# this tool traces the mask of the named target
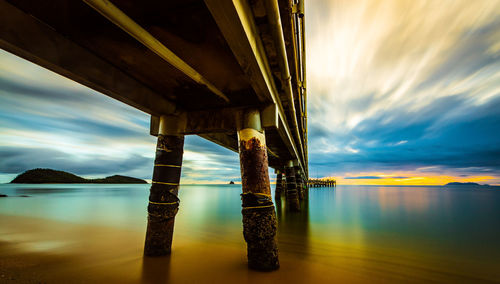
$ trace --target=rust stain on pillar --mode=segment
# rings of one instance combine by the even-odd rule
[[[148,220],[144,252],[145,256],[160,256],[170,254],[171,250],[173,235],[175,216],[178,211],[179,206],[178,191],[181,172],[184,141],[184,136],[163,135],[159,133],[157,143],[155,163],[153,175],[153,181],[150,190],[148,209]]]
[[[267,150],[265,142],[265,135],[256,130],[251,128],[247,128],[238,131],[240,162],[243,192],[242,197],[242,206],[243,232],[247,247],[248,264],[250,268],[258,270],[267,271],[278,269],[279,265],[276,234],[277,228],[277,224],[275,210],[271,197],[270,183],[269,179]]]

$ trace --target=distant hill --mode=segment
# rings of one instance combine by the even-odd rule
[[[49,169],[33,169],[25,172],[19,175],[14,179],[10,182],[13,183],[38,184],[41,183],[87,183],[110,184],[143,184],[148,183],[141,179],[119,175],[115,175],[104,178],[98,179],[86,179],[68,172],[60,171]]]
[[[471,182],[452,182],[445,184],[448,185],[452,185],[469,186],[481,186],[480,184]]]

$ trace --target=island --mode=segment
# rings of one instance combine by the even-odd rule
[[[230,181],[229,183],[230,185],[235,184],[234,181]]]
[[[449,185],[454,186],[489,186],[488,184],[482,185],[477,183],[471,182],[451,182],[449,183],[448,183],[444,186],[451,186]]]
[[[55,183],[59,184],[76,183],[108,184],[145,184],[148,183],[144,180],[136,178],[118,175],[109,176],[105,178],[93,179],[87,179],[68,172],[55,170],[51,169],[44,169],[39,168],[35,169],[29,170],[19,175],[9,183],[34,184],[38,184]]]

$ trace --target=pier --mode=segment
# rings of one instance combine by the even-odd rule
[[[185,135],[197,135],[233,151],[239,153],[242,182],[242,205],[243,233],[247,246],[249,267],[258,270],[272,270],[280,268],[276,239],[276,216],[270,188],[269,167],[276,169],[282,184],[278,193],[286,193],[290,210],[300,211],[299,200],[307,196],[308,173],[307,146],[307,101],[304,0],[288,0],[178,0],[170,1],[90,0],[76,1],[56,0],[50,1],[0,0],[0,48],[145,112],[151,116],[150,134],[158,137],[149,202],[147,206],[148,220],[144,252],[145,256],[163,256],[171,253],[175,217],[182,203],[178,196]]]
[[[332,178],[310,178],[308,181],[308,187],[336,187],[336,179]]]

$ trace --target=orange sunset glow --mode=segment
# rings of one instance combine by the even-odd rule
[[[416,174],[411,172],[402,172],[387,174],[388,173],[372,172],[365,173],[356,173],[356,176],[347,174],[346,176],[337,178],[337,182],[340,184],[353,185],[406,185],[410,186],[415,185],[425,185],[440,186],[452,182],[472,182],[482,184],[498,185],[494,183],[499,178],[494,176],[481,175],[463,177],[447,175],[423,175],[420,173]],[[370,178],[361,178],[364,176],[368,177]],[[358,177],[353,180],[352,177]]]

